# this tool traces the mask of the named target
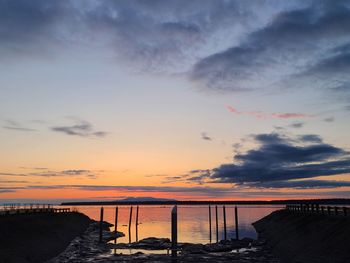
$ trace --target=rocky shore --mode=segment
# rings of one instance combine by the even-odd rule
[[[167,238],[160,238],[150,237],[130,244],[113,242],[108,242],[124,235],[119,232],[109,232],[109,223],[104,223],[104,242],[98,243],[98,223],[91,223],[83,235],[76,237],[66,249],[63,253],[52,259],[48,263],[88,262],[97,262],[101,263],[114,262],[173,262],[172,258],[168,253],[171,246],[171,241]],[[266,248],[265,242],[245,238],[241,240],[236,240],[222,241],[218,243],[207,244],[178,243],[178,251],[177,262],[238,262],[277,263],[279,262]]]

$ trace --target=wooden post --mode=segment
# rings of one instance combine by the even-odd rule
[[[331,215],[331,210],[329,206],[327,206],[327,214],[330,215]]]
[[[115,232],[117,232],[118,226],[118,206],[116,206],[115,211]]]
[[[335,206],[334,209],[335,215],[338,215],[338,207]]]
[[[215,206],[216,220],[216,240],[217,244],[219,240],[218,233],[218,208],[219,207]]]
[[[133,208],[131,205],[130,209],[129,222],[128,230],[129,238],[129,243],[131,243],[131,230],[132,216],[132,212]]]
[[[343,212],[344,216],[347,216],[347,207],[343,207]]]
[[[171,246],[172,252],[172,257],[177,257],[177,206],[175,205],[172,210],[171,213],[171,234],[172,248]]]
[[[319,204],[316,204],[316,212],[318,215],[320,211],[319,210]]]
[[[324,206],[321,206],[321,214],[324,215]]]
[[[226,212],[225,205],[223,205],[223,216],[224,230],[224,240],[227,240],[227,235],[226,220]]]
[[[101,244],[102,240],[103,226],[103,217],[104,209],[105,208],[101,207],[100,212],[100,222],[99,237],[99,241]]]
[[[236,240],[239,240],[238,224],[238,210],[236,205],[235,207],[235,224],[236,236]]]
[[[212,224],[211,219],[211,207],[209,204],[209,236],[210,244],[212,242],[212,238],[211,225]]]
[[[138,220],[139,210],[139,206],[137,206],[136,209],[136,224],[135,225],[136,229],[135,233],[136,231],[136,242],[138,242]]]

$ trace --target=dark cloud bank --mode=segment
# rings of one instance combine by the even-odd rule
[[[200,87],[212,90],[237,91],[287,87],[295,89],[304,88],[315,88],[330,91],[334,94],[346,94],[345,98],[349,98],[350,77],[348,73],[350,69],[350,1],[277,1],[273,5],[260,1],[211,1],[207,0],[151,1],[88,1],[0,0],[0,53],[3,58],[51,54],[76,46],[106,46],[118,59],[148,71],[175,73],[183,72]]]
[[[203,183],[203,182],[232,183],[237,187],[246,188],[295,188],[299,189],[318,188],[329,188],[350,186],[350,181],[321,180],[317,178],[350,173],[350,152],[323,142],[322,138],[317,135],[310,134],[295,136],[289,136],[279,133],[272,133],[270,134],[259,134],[252,136],[259,146],[244,153],[239,153],[234,156],[234,163],[224,164],[211,170],[195,170],[185,177],[187,181]]]

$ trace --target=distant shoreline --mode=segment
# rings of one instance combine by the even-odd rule
[[[61,203],[61,206],[83,206],[106,205],[278,205],[310,203],[316,204],[331,205],[350,205],[350,199],[296,199],[292,200],[282,200],[260,201],[234,201],[230,200],[218,201],[208,201],[210,200],[202,201],[181,201],[177,200],[165,201],[106,201],[98,201],[76,202],[65,202]]]

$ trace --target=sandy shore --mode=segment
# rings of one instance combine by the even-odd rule
[[[83,214],[71,212],[71,213],[26,214],[6,216],[0,216],[0,263],[26,263],[30,262],[37,263],[46,261],[64,251],[65,249],[75,237],[82,234],[90,224],[91,220]]]

